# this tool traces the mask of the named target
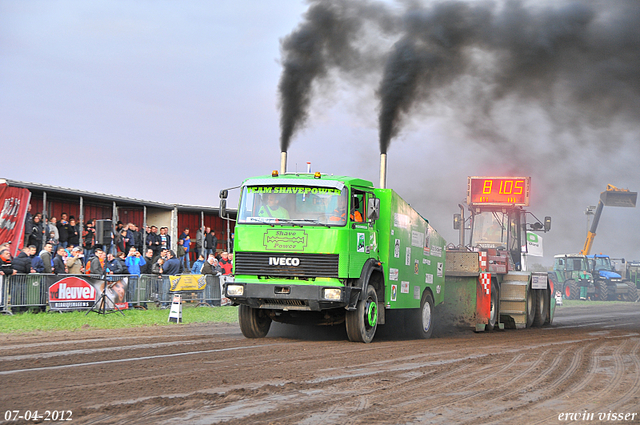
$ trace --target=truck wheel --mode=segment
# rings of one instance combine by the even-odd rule
[[[262,338],[266,336],[270,328],[272,320],[266,314],[265,310],[259,309],[255,309],[246,305],[240,305],[238,311],[240,328],[244,336],[248,338]]]
[[[434,303],[433,298],[430,292],[424,291],[421,302],[421,306],[419,310],[410,310],[411,314],[408,314],[409,320],[408,324],[414,336],[419,339],[427,339],[432,336],[434,323]]]
[[[492,280],[491,283],[491,298],[490,315],[489,320],[486,327],[489,332],[495,329],[498,323],[499,311],[499,293],[497,284]]]
[[[631,302],[635,302],[638,298],[637,288],[633,282],[627,282],[628,288],[628,292],[625,296],[625,300]]]
[[[527,320],[526,327],[528,328],[532,327],[535,318],[536,306],[536,291],[530,287],[527,296],[526,308],[527,312]]]
[[[549,290],[535,290],[536,298],[536,306],[535,311],[534,326],[538,327],[542,327],[545,323],[549,307],[550,302],[549,297]]]
[[[571,300],[575,300],[579,299],[580,293],[580,288],[578,284],[573,280],[567,280],[565,283],[565,295],[567,299]]]
[[[607,285],[605,281],[600,281],[596,283],[596,295],[599,301],[606,301],[608,298],[608,290]]]
[[[355,311],[347,311],[345,319],[346,325],[347,335],[350,341],[355,342],[359,342],[370,343],[373,339],[377,328],[378,314],[378,299],[377,294],[373,286],[368,285],[366,290],[365,299],[358,301]]]

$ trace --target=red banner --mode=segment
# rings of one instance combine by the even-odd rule
[[[0,243],[11,242],[11,254],[14,258],[22,247],[24,241],[25,223],[25,219],[31,195],[29,189],[10,187],[5,184],[0,184],[0,204],[2,208],[0,212]]]

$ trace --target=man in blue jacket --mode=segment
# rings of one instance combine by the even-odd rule
[[[145,265],[146,263],[145,259],[141,255],[139,251],[134,247],[129,248],[129,253],[125,261],[125,263],[128,269],[129,274],[136,275],[141,275],[141,267]]]
[[[182,274],[183,268],[181,261],[177,258],[175,252],[172,250],[168,250],[168,258],[165,262],[163,266],[163,274],[169,276]]]

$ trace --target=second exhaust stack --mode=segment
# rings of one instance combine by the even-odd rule
[[[387,161],[387,157],[386,153],[382,153],[380,156],[380,188],[382,189],[386,188],[386,175]]]
[[[288,152],[284,151],[282,152],[281,153],[280,174],[285,174],[286,172],[287,157],[287,153]]]

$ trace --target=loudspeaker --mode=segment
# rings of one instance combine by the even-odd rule
[[[101,245],[110,245],[112,240],[111,236],[112,234],[112,220],[106,219],[101,220],[96,220],[95,226],[96,234],[96,244]]]

